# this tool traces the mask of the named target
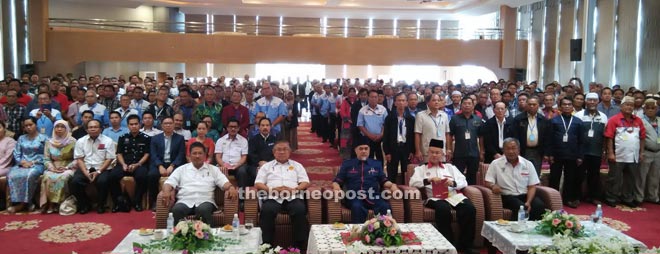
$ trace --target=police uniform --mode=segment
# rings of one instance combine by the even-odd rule
[[[156,199],[158,191],[158,184],[160,176],[157,171],[155,172],[149,172],[149,168],[148,165],[141,165],[132,172],[124,172],[121,164],[117,163],[116,167],[125,175],[134,177],[135,183],[135,191],[134,202],[136,206],[141,204],[143,194],[147,191],[147,187],[150,194],[149,199],[152,204]],[[128,165],[138,163],[144,155],[149,153],[149,146],[151,137],[140,131],[137,135],[133,135],[130,133],[125,134],[120,137],[118,141],[117,154],[121,154],[127,166]]]
[[[383,170],[381,162],[371,159],[365,161],[361,161],[357,159],[351,159],[343,162],[338,173],[333,181],[341,185],[346,191],[364,191],[366,196],[362,197],[358,194],[355,199],[346,199],[345,201],[351,210],[351,223],[362,223],[367,219],[368,209],[372,209],[375,214],[386,214],[388,209],[391,209],[390,204],[385,200],[380,197],[381,188],[388,180]],[[371,189],[373,193],[368,193]]]

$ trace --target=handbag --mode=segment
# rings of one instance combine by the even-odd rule
[[[75,197],[72,195],[68,197],[60,204],[59,210],[59,214],[64,216],[76,214],[77,210],[77,206],[76,205],[77,201]]]

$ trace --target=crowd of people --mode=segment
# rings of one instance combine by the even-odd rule
[[[331,147],[337,149],[344,160],[331,187],[336,191],[385,190],[398,191],[409,165],[417,165],[409,184],[429,193],[426,206],[436,210],[436,228],[449,239],[453,238],[448,213],[455,208],[461,225],[474,225],[475,208],[466,196],[455,200],[433,196],[432,188],[441,184],[457,194],[464,186],[476,184],[479,162],[491,165],[485,177],[486,186],[502,196],[503,205],[516,214],[521,205],[537,220],[545,206],[534,194],[544,164],[550,165],[549,186],[559,190],[563,174],[562,198],[566,206],[577,207],[582,201],[635,207],[644,202],[658,203],[660,137],[658,127],[660,96],[631,88],[627,91],[593,82],[585,88],[577,78],[564,85],[554,82],[541,87],[536,83],[493,81],[470,84],[403,82],[351,79],[275,82],[266,79],[254,80],[247,75],[242,79],[187,79],[170,77],[160,82],[146,77],[115,77],[59,75],[53,76],[23,75],[19,80],[9,73],[0,83],[0,176],[7,175],[11,205],[9,213],[38,208],[52,214],[69,195],[75,196],[78,214],[88,213],[95,199],[97,213],[105,213],[108,194],[112,197],[111,211],[155,209],[160,177],[168,177],[162,188],[164,202],[176,201],[172,210],[176,222],[191,213],[210,223],[211,212],[217,208],[211,193],[216,186],[225,189],[233,199],[246,187],[253,186],[258,190],[299,193],[310,184],[304,165],[290,159],[291,152],[297,149],[297,126],[303,112],[311,114],[312,131]],[[263,202],[261,224],[264,242],[273,242],[275,217],[279,211],[288,211],[296,228],[307,223],[305,208],[298,195],[284,197],[275,195]],[[347,200],[354,223],[364,222],[369,209],[384,215],[390,208],[389,203],[377,196]],[[133,176],[136,186],[133,200],[129,202],[119,186],[124,176]],[[462,230],[456,247],[469,253],[475,231]],[[607,187],[603,194],[599,172],[604,161],[608,161]],[[308,235],[302,230],[294,232],[296,246],[303,246]],[[97,196],[90,199],[86,190],[91,183],[97,188]],[[236,177],[237,189],[227,180],[229,175]],[[145,194],[149,203],[148,208],[141,205]],[[586,178],[586,194],[582,186]]]

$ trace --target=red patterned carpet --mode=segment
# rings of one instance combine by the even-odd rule
[[[310,133],[310,122],[302,122],[298,128],[298,149],[292,153],[292,159],[299,162],[305,166],[309,177],[312,184],[318,186],[322,186],[330,183],[332,180],[342,161],[339,155],[339,150],[331,148],[329,143],[321,143],[322,139],[317,137],[315,133]]]

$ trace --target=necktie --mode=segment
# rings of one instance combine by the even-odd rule
[[[399,135],[403,136],[403,119],[399,120],[399,126],[398,124],[399,128]]]

